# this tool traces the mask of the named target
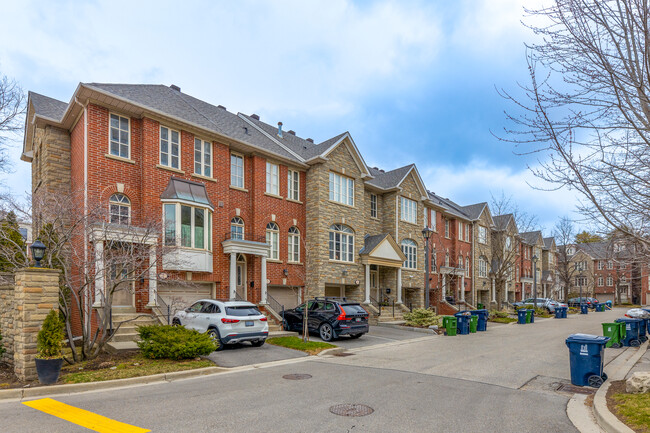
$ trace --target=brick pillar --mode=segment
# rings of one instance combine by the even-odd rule
[[[15,304],[14,317],[14,372],[20,380],[27,381],[37,378],[34,358],[37,353],[37,335],[47,314],[53,309],[58,310],[59,306],[59,270],[39,268],[26,268],[16,271],[15,276],[15,283],[14,300]]]

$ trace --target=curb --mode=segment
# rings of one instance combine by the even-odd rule
[[[600,427],[609,433],[634,433],[634,431],[623,423],[612,413],[608,410],[606,399],[606,395],[612,380],[623,380],[627,374],[648,349],[648,342],[645,342],[620,366],[610,375],[609,379],[604,385],[599,388],[594,397],[594,402],[593,409],[596,421]]]
[[[383,324],[379,324],[374,326],[396,329],[404,330],[413,332],[430,334],[433,335],[438,335],[435,331],[427,328],[422,328],[410,327],[399,325],[392,324],[383,322]]]
[[[318,353],[316,356],[321,357],[326,356],[339,354],[344,352],[347,350],[343,347],[334,347],[336,348],[332,348],[324,350]]]
[[[66,394],[115,388],[126,386],[168,382],[184,379],[226,372],[231,369],[221,367],[208,367],[204,368],[151,375],[145,376],[105,381],[74,384],[70,384],[54,385],[30,388],[0,390],[0,401],[5,400],[16,399],[21,400],[27,398],[46,396],[57,394]]]

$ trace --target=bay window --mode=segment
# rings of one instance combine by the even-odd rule
[[[212,242],[211,237],[212,212],[205,208],[191,206],[179,203],[165,203],[163,208],[164,224],[164,244],[170,246],[179,246],[183,248],[187,248],[205,250],[211,251],[211,246]]]

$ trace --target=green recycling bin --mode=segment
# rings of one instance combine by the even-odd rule
[[[479,310],[484,309],[484,304],[480,303],[477,304],[477,309]]]
[[[456,336],[457,334],[457,318],[453,316],[446,316],[444,317],[443,318],[443,327],[444,327],[446,331],[446,335],[451,336]]]
[[[621,323],[602,323],[603,331],[603,335],[611,339],[606,343],[606,347],[620,348],[622,347],[621,338],[621,330],[622,328],[624,333],[624,326],[621,326]]]
[[[532,310],[528,309],[526,311],[526,322],[527,324],[531,323],[532,317]]]
[[[477,332],[478,322],[478,316],[476,315],[472,315],[470,318],[470,333],[475,333]]]

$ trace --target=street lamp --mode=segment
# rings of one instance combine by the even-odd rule
[[[430,305],[429,282],[430,268],[429,245],[429,238],[434,231],[428,227],[426,227],[422,230],[422,234],[425,240],[425,308],[429,309]]]
[[[35,267],[41,267],[41,260],[43,260],[45,253],[46,247],[41,241],[37,239],[31,246],[30,248],[31,250],[32,256],[35,262]]]
[[[534,254],[532,258],[533,266],[533,275],[534,273],[533,280],[533,291],[534,305],[536,309],[537,307],[537,285],[536,287],[537,281],[536,274],[538,257]]]

